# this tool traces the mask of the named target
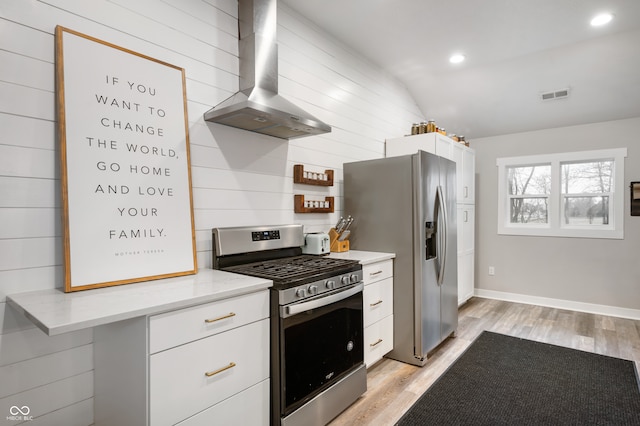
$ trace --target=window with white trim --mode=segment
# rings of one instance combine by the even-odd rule
[[[626,147],[615,149],[504,158],[497,159],[498,173],[498,234],[623,239],[624,183],[624,159],[627,155]]]

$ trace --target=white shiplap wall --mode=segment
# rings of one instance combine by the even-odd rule
[[[41,0],[1,0],[0,11],[0,424],[18,424],[8,418],[11,405],[30,407],[34,425],[87,425],[93,422],[92,330],[88,330],[49,338],[5,304],[7,294],[63,286],[59,166],[55,126],[54,27],[59,24],[186,69],[198,259],[199,268],[211,267],[210,228],[220,226],[303,223],[308,231],[326,230],[342,213],[342,163],[383,156],[385,138],[407,134],[412,122],[421,119],[419,110],[404,87],[281,3],[278,25],[280,93],[333,127],[332,133],[289,142],[204,122],[201,114],[238,90],[237,5],[236,0]],[[336,214],[293,214],[293,193],[302,193],[310,197],[336,196]],[[312,171],[335,170],[336,184],[329,188],[292,184],[293,165],[300,163]]]

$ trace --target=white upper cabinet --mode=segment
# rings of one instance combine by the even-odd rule
[[[388,157],[413,154],[420,150],[435,154],[448,159],[453,160],[453,145],[458,144],[451,139],[439,133],[425,133],[386,140],[386,148],[385,155]]]
[[[452,157],[456,164],[457,172],[457,203],[470,204],[475,204],[475,152],[474,150],[463,145],[452,141]]]

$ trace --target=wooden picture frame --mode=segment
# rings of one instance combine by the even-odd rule
[[[636,181],[634,182],[630,182],[630,216],[640,216],[640,182]]]
[[[58,134],[60,148],[65,278],[66,292],[193,274],[197,273],[185,76],[184,69],[57,25],[56,30],[56,71]]]

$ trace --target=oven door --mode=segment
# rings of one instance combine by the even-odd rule
[[[286,416],[359,366],[363,364],[363,283],[354,285],[320,297],[281,307],[280,324],[280,380],[283,385],[280,389],[280,412]]]

